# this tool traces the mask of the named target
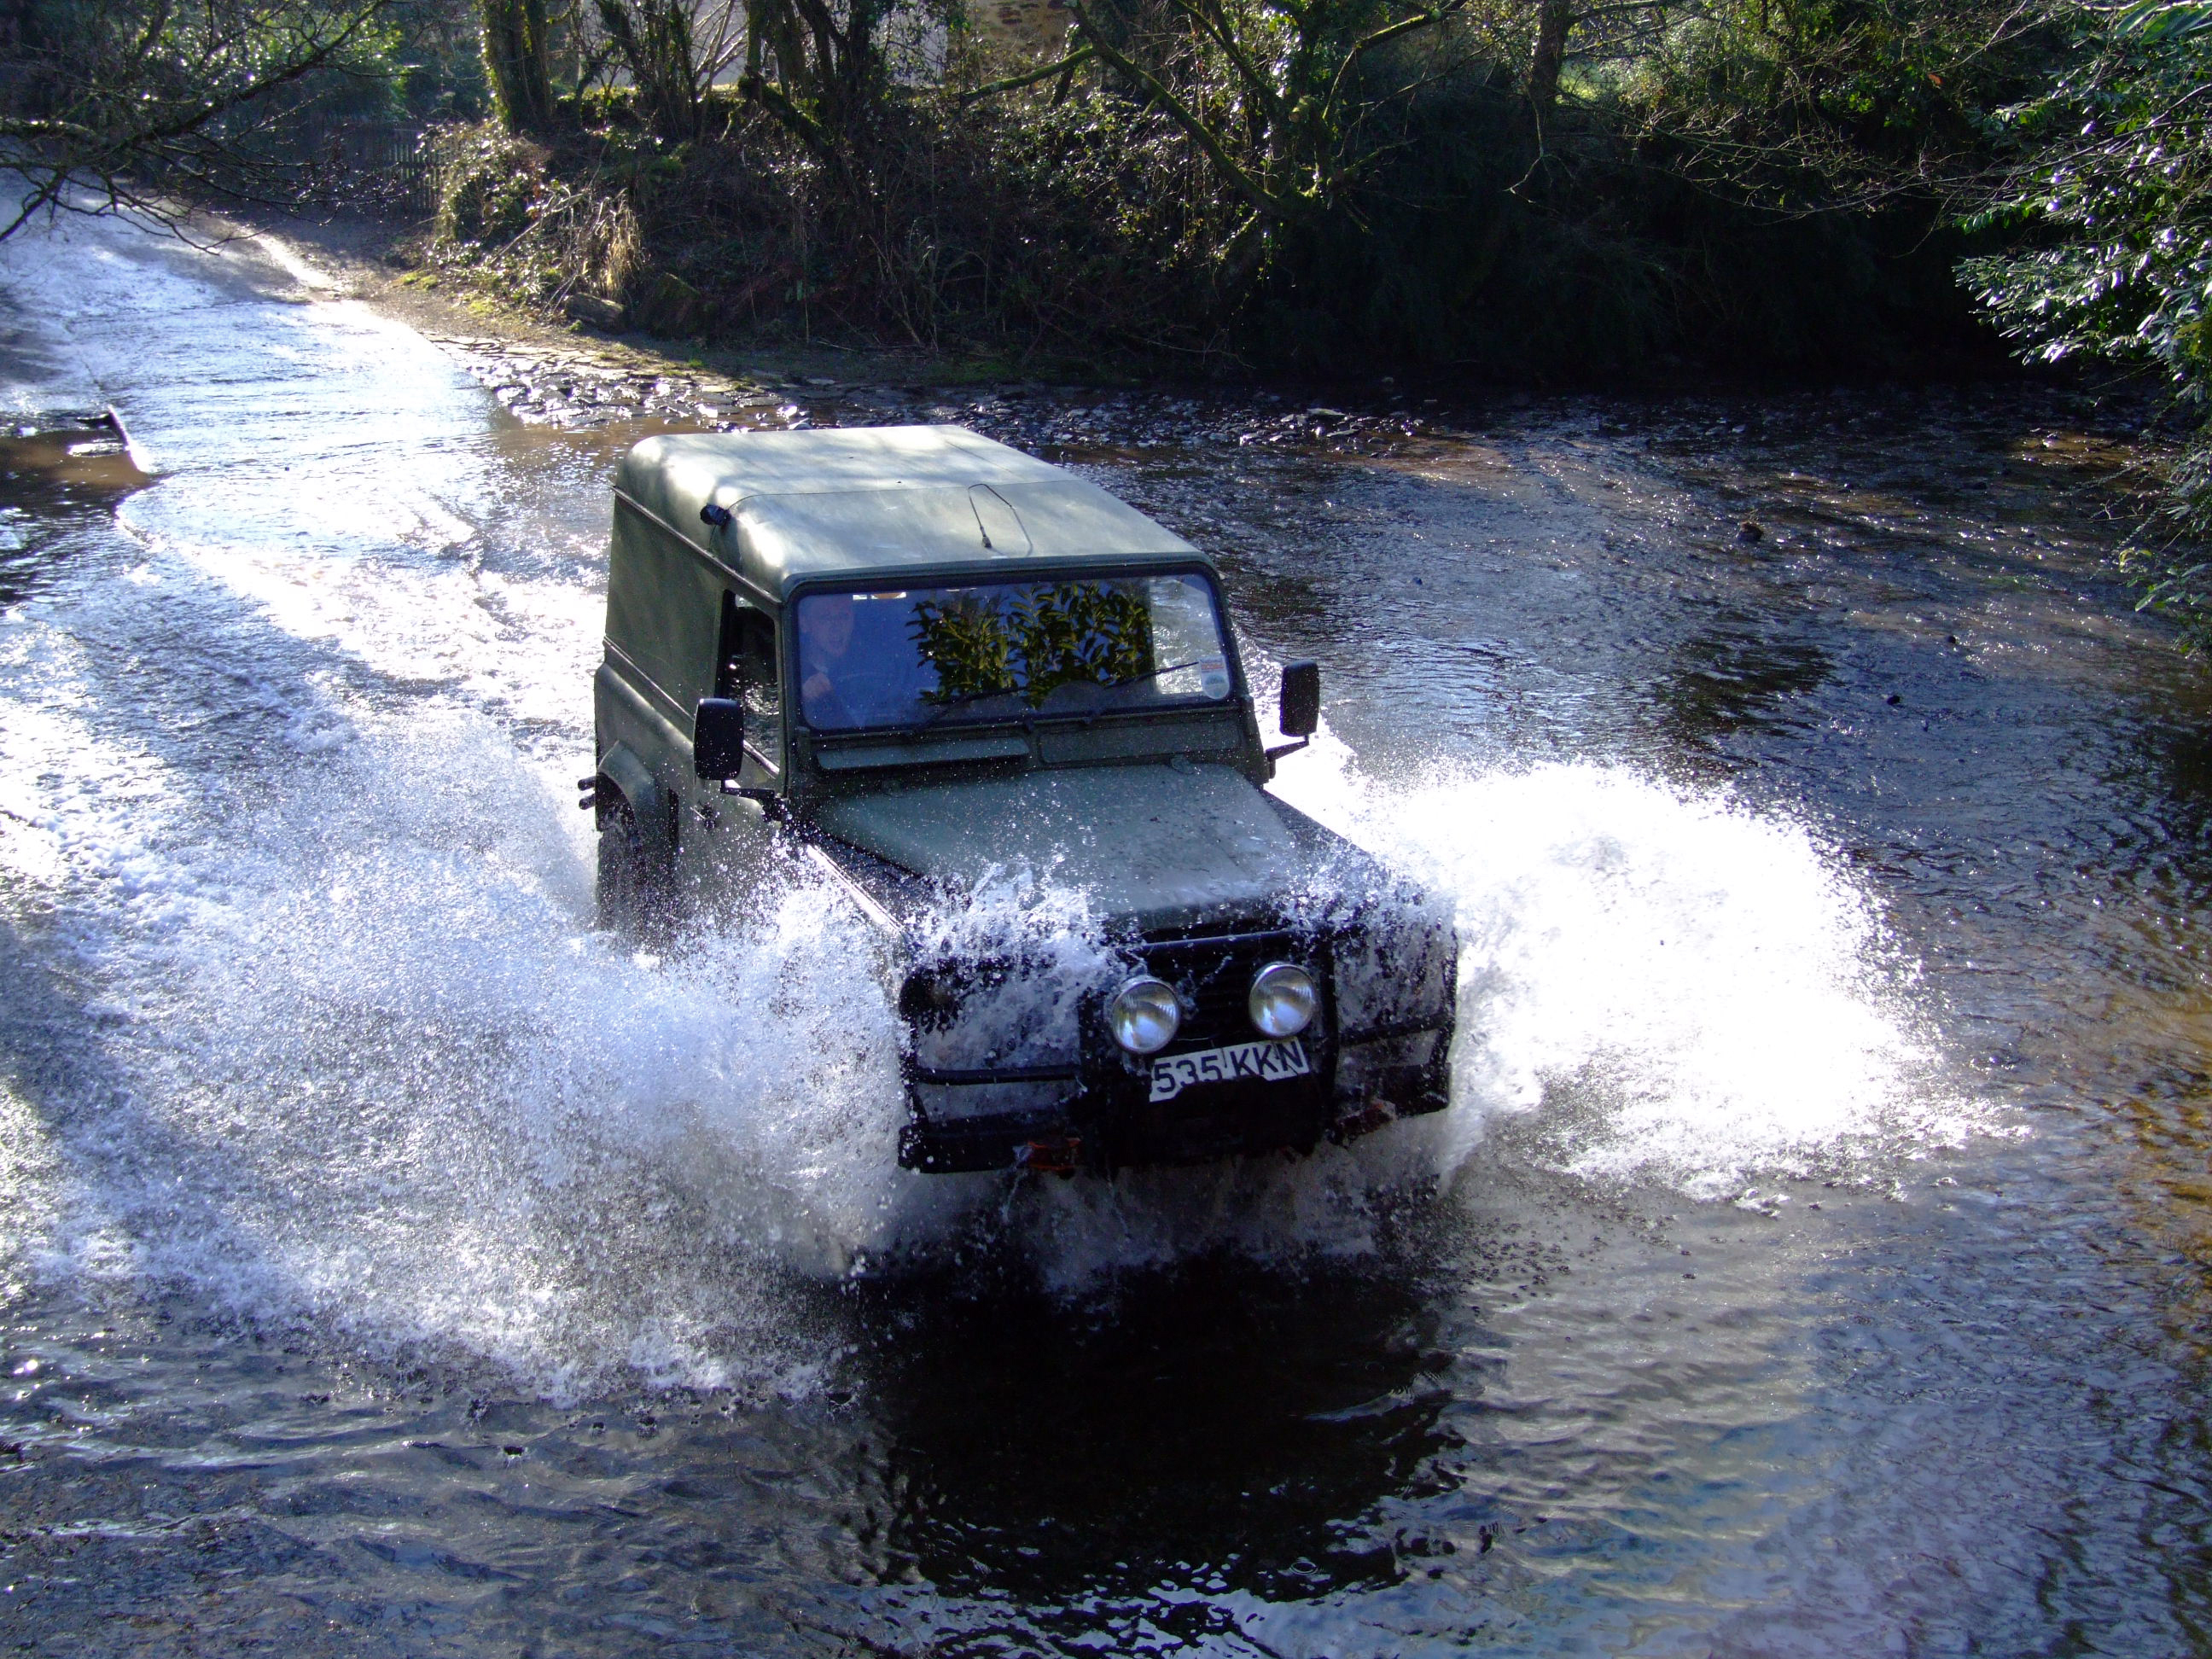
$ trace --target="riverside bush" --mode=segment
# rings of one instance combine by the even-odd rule
[[[1918,0],[1735,0],[1696,10],[1458,0],[1421,12],[1395,0],[1083,0],[1068,59],[1032,70],[991,62],[956,27],[942,64],[902,71],[852,27],[818,64],[801,33],[680,120],[617,89],[568,99],[544,132],[544,166],[519,163],[491,130],[448,137],[441,246],[540,301],[582,287],[635,303],[669,273],[703,296],[686,323],[710,334],[783,334],[1105,365],[1355,372],[1401,363],[1562,380],[1699,364],[1727,369],[1888,373],[1990,348],[1951,270],[1962,249],[1944,181],[1988,161],[1985,106],[2023,84],[2037,40],[1969,6]]]
[[[2002,329],[2032,356],[2053,363],[2078,356],[2148,366],[2163,376],[2196,429],[2173,471],[2165,508],[2125,556],[2149,605],[2176,617],[2200,649],[2212,645],[2212,568],[2203,552],[2212,523],[2212,3],[2142,0],[2119,11],[2077,8],[2066,13],[2075,46],[2069,68],[2037,97],[2002,112],[2002,125],[2020,141],[2021,158],[1979,221],[2009,233],[2010,246],[1966,262],[1964,272]]]

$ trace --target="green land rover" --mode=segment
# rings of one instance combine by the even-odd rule
[[[770,855],[806,859],[844,888],[879,937],[875,964],[899,1013],[909,1120],[896,1147],[901,1164],[922,1171],[1112,1170],[1312,1147],[1447,1106],[1457,951],[1449,918],[1361,851],[1267,792],[1276,763],[1316,729],[1320,683],[1310,662],[1283,670],[1279,726],[1292,741],[1267,749],[1213,565],[1200,551],[1089,482],[960,428],[942,426],[653,437],[629,452],[616,483],[604,662],[596,673],[596,770],[583,785],[599,830],[599,896],[605,926],[651,929],[720,895],[738,905]],[[1080,971],[1019,941],[963,942],[942,918],[997,872],[1030,869],[1083,894],[1098,945]]]

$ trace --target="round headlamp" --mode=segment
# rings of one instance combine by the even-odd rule
[[[1295,963],[1276,962],[1262,967],[1255,976],[1247,1002],[1253,1026],[1271,1038],[1285,1039],[1297,1035],[1310,1024],[1318,1006],[1318,992],[1309,970]]]
[[[1153,1054],[1166,1046],[1176,1036],[1182,1017],[1180,1000],[1172,987],[1155,977],[1142,975],[1123,984],[1108,1005],[1107,1019],[1115,1042],[1127,1051],[1139,1054]]]

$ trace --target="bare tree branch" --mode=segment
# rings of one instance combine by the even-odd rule
[[[265,147],[255,148],[275,105],[305,94],[313,78],[346,65],[392,1],[209,0],[181,16],[167,0],[134,6],[125,0],[56,40],[40,43],[23,54],[19,110],[0,118],[0,175],[12,174],[26,188],[0,240],[42,214],[136,212],[175,229],[180,217],[161,192],[175,186],[247,182],[270,171]]]

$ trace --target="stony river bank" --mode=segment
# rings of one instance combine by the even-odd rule
[[[1515,426],[1528,409],[1618,409],[1621,417],[1595,420],[1596,434],[1646,447],[1751,448],[1798,431],[1871,435],[1935,411],[1929,442],[1948,448],[1940,424],[1946,409],[1978,427],[1993,416],[2013,431],[2006,454],[1926,457],[1965,462],[1954,484],[1970,493],[2030,481],[2079,493],[2081,510],[2124,531],[2146,514],[2176,446],[2161,404],[2149,389],[2114,382],[2097,391],[2036,380],[1774,389],[1693,387],[1551,398],[1492,387],[1400,384],[1389,374],[1355,386],[1109,386],[992,377],[988,365],[923,354],[777,342],[708,353],[698,343],[605,335],[576,322],[563,325],[477,296],[422,288],[387,260],[398,232],[374,221],[280,222],[272,232],[326,293],[351,295],[381,307],[441,348],[520,423],[580,432],[643,421],[706,430],[789,429],[819,424],[960,423],[1047,458],[1237,449],[1387,459],[1415,458]],[[1745,501],[1753,517],[1729,526],[1741,545],[1759,544],[1774,517],[1784,539],[1809,479],[1798,479],[1773,501]],[[1859,515],[1847,482],[1814,510],[1846,519]]]

